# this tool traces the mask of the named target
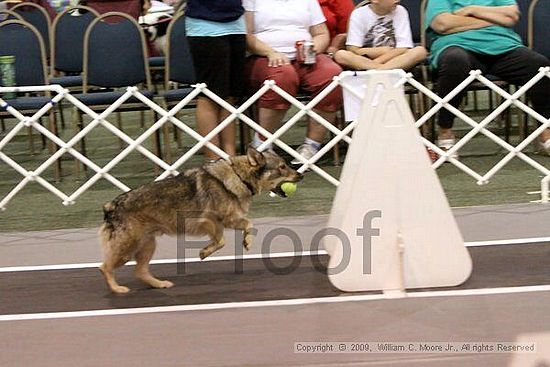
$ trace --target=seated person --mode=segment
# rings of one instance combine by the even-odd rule
[[[325,89],[332,81],[333,77],[340,74],[341,68],[330,57],[323,53],[329,44],[329,33],[325,24],[325,18],[317,0],[243,0],[247,25],[247,47],[252,56],[247,59],[245,75],[250,79],[250,86],[253,91],[260,89],[265,80],[274,80],[279,87],[295,97],[300,88],[315,96]],[[291,104],[274,91],[268,91],[258,100],[259,114],[259,124],[272,133],[281,123]],[[306,138],[303,145],[298,148],[298,152],[308,160],[319,150],[326,134],[326,127],[310,119]],[[342,95],[341,88],[335,88],[314,107],[315,112],[330,122],[334,121],[336,113],[342,105]],[[296,61],[296,41],[312,41],[315,55],[313,64],[306,64]],[[252,145],[258,147],[266,138],[255,133]],[[302,164],[297,159],[292,164]]]
[[[107,12],[116,11],[125,13],[138,20],[139,16],[147,13],[151,7],[151,0],[81,0],[80,5],[88,6],[97,11],[98,13],[103,14]]]
[[[326,20],[326,24],[330,34],[330,44],[326,51],[329,56],[333,56],[336,51],[345,47],[345,42],[349,19],[353,10],[354,10],[355,6],[352,0],[318,0]]]
[[[431,64],[438,72],[438,94],[443,97],[450,92],[469,75],[469,71],[479,69],[485,74],[493,75],[515,84],[524,84],[537,74],[539,68],[550,65],[549,59],[523,46],[520,36],[511,29],[519,19],[520,13],[515,0],[430,0],[427,5],[426,14],[426,23],[428,34],[433,40],[431,47]],[[536,111],[546,118],[550,118],[550,79],[543,78],[527,92]],[[443,149],[449,149],[456,143],[452,130],[454,115],[445,109],[441,109],[437,122],[439,126],[438,145]],[[550,154],[550,129],[546,129],[539,137],[538,142],[543,153]],[[458,107],[464,95],[464,91],[449,102],[455,107]]]
[[[395,69],[402,69],[409,70],[427,58],[427,53],[423,46],[414,47],[412,39],[410,23],[407,10],[394,0],[372,0],[371,3],[354,10],[351,16],[346,43],[347,49],[336,52],[334,59],[342,66],[355,70],[365,70],[378,69],[382,70]]]

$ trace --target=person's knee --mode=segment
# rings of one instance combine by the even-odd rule
[[[339,64],[344,65],[348,64],[349,56],[351,52],[346,50],[338,50],[334,55],[334,61]]]
[[[439,57],[438,61],[439,69],[442,70],[450,69],[448,70],[460,69],[464,68],[464,66],[469,64],[469,57],[468,52],[464,49],[460,47],[455,46],[451,46],[444,50]]]
[[[533,64],[536,65],[537,68],[542,67],[550,66],[550,60],[545,56],[539,53],[536,53],[535,51],[533,58]]]
[[[427,50],[422,46],[417,46],[415,47],[408,52],[411,52],[413,54],[416,60],[421,61],[425,60],[427,58],[428,54]]]
[[[273,68],[272,72],[264,80],[274,80],[279,87],[292,94],[296,90],[298,89],[299,82],[299,77],[296,71],[292,65],[284,65]]]

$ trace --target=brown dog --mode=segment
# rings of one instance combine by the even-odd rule
[[[185,233],[193,235],[207,235],[213,241],[199,252],[202,260],[224,246],[223,228],[232,228],[244,231],[243,246],[248,250],[253,241],[252,224],[247,216],[253,195],[268,191],[272,191],[283,197],[287,195],[280,189],[283,182],[299,182],[303,175],[288,167],[281,157],[271,152],[260,153],[251,147],[245,156],[231,157],[230,161],[219,160],[199,168],[188,170],[177,176],[144,185],[121,195],[104,205],[104,222],[99,231],[104,254],[104,261],[100,268],[110,289],[117,293],[127,293],[129,289],[117,283],[114,276],[114,270],[134,258],[136,262],[135,274],[138,279],[155,288],[170,288],[174,283],[157,279],[150,273],[149,263],[153,256],[156,246],[156,237],[163,234],[176,235],[178,220],[185,219]]]

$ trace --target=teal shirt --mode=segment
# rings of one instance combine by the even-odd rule
[[[431,38],[432,43],[430,48],[431,54],[430,60],[432,67],[436,68],[438,58],[442,52],[448,47],[453,46],[459,46],[467,50],[481,54],[494,55],[498,55],[523,46],[520,36],[510,28],[497,25],[474,30],[470,30],[446,35],[437,34],[429,27],[434,17],[442,13],[452,13],[457,10],[468,5],[491,6],[503,6],[516,5],[516,0],[429,0],[426,11],[426,20],[425,24],[427,31],[427,36]]]
[[[206,20],[189,17],[186,18],[186,32],[187,36],[204,37],[215,37],[236,34],[246,34],[246,28],[244,19],[244,15],[237,20],[229,22],[217,22]]]

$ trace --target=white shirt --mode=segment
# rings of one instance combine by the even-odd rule
[[[325,22],[325,18],[317,0],[243,0],[243,6],[246,11],[253,12],[254,24],[254,35],[261,41],[265,43],[277,51],[283,53],[290,59],[294,59],[296,54],[295,43],[300,40],[311,41],[312,37],[310,31],[311,26],[317,25]]]
[[[350,18],[346,44],[350,46],[365,47],[379,47],[386,46],[400,48],[410,48],[414,47],[411,31],[409,16],[407,11],[403,6],[398,5],[395,10],[384,16],[380,16],[373,12],[370,6],[366,5],[353,11]]]

